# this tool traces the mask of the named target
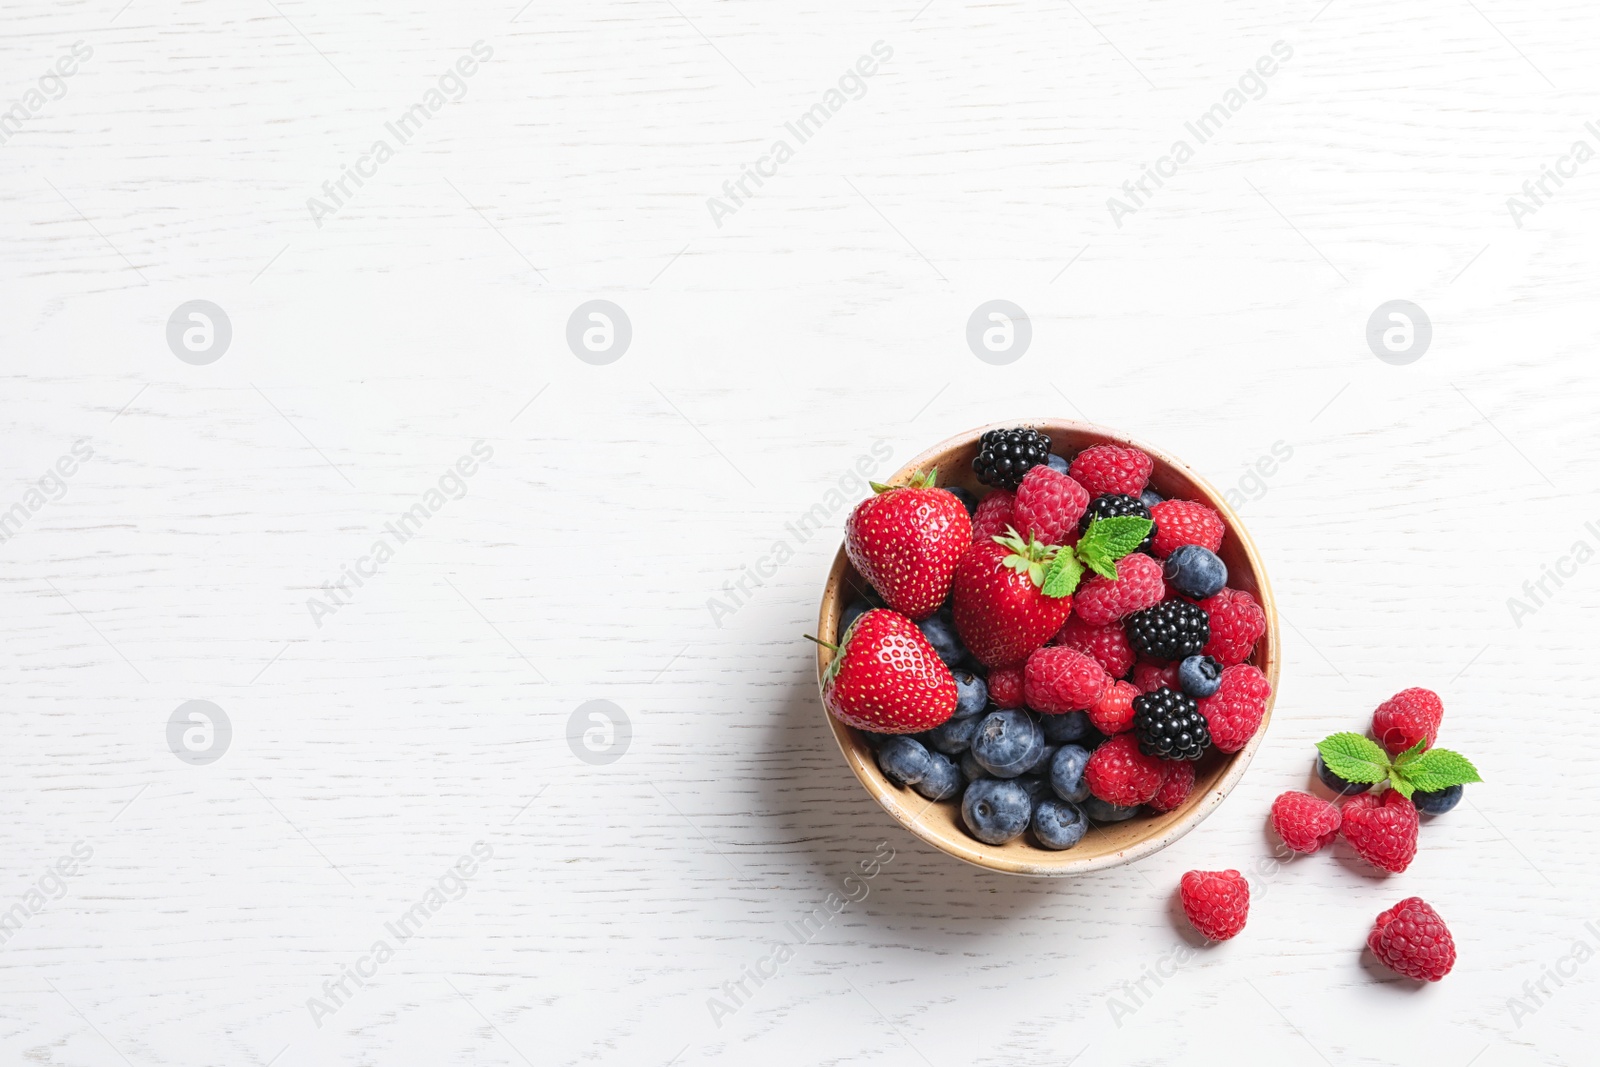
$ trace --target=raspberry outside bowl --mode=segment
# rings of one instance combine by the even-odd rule
[[[914,471],[938,467],[940,486],[960,486],[980,495],[987,490],[971,473],[979,438],[986,430],[1023,425],[1050,436],[1053,451],[1070,456],[1091,445],[1108,443],[1141,450],[1155,461],[1149,485],[1162,496],[1200,501],[1218,512],[1228,529],[1219,554],[1228,567],[1228,587],[1252,593],[1266,614],[1267,628],[1248,661],[1261,670],[1273,688],[1261,726],[1243,748],[1229,755],[1212,750],[1196,765],[1197,781],[1190,796],[1174,811],[1158,814],[1144,812],[1123,822],[1093,825],[1080,844],[1057,852],[1038,847],[1027,834],[1003,846],[989,846],[972,837],[961,824],[960,798],[934,803],[888,779],[878,767],[872,750],[859,732],[823,711],[843,756],[862,785],[899,824],[935,848],[975,866],[1008,874],[1036,877],[1068,876],[1125,864],[1153,854],[1188,833],[1218,807],[1242,777],[1268,727],[1278,686],[1281,644],[1274,599],[1260,555],[1243,524],[1218,491],[1181,462],[1159,450],[1106,429],[1078,422],[1046,419],[984,426],[958,435],[920,454],[887,481],[903,485]],[[842,545],[830,570],[822,595],[817,634],[825,641],[837,645],[843,611],[868,585],[850,564]],[[819,686],[835,653],[819,645],[816,663]]]

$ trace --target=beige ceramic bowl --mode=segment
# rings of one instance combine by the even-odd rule
[[[1142,814],[1122,823],[1094,827],[1074,849],[1049,851],[1030,843],[1031,833],[1003,846],[988,846],[969,835],[960,823],[959,799],[934,803],[884,777],[861,734],[824,712],[846,762],[866,789],[898,823],[929,844],[973,865],[1009,874],[1040,877],[1072,875],[1127,863],[1153,854],[1189,832],[1214,811],[1242,777],[1271,720],[1271,698],[1262,728],[1244,748],[1231,756],[1213,751],[1198,763],[1196,786],[1187,801],[1174,812],[1157,815]],[[1268,626],[1250,661],[1264,672],[1276,696],[1281,646],[1274,600],[1258,551],[1240,521],[1219,492],[1177,460],[1142,443],[1085,423],[1047,419],[1001,425],[1027,425],[1050,436],[1053,450],[1069,455],[1096,443],[1114,443],[1142,450],[1156,461],[1150,486],[1165,497],[1191,499],[1206,503],[1221,515],[1228,529],[1220,554],[1229,569],[1228,587],[1249,591],[1265,610]],[[985,490],[972,475],[971,466],[980,434],[993,427],[981,427],[950,439],[917,456],[888,482],[903,485],[913,470],[938,467],[940,485],[960,485],[980,493]],[[827,580],[821,603],[818,635],[836,644],[842,611],[868,584],[854,571],[841,545]],[[817,655],[818,682],[834,653],[820,645]]]

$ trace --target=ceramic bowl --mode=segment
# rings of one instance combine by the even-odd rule
[[[1064,851],[1050,851],[1031,843],[1031,833],[1003,846],[988,846],[968,834],[962,825],[958,799],[934,803],[883,776],[863,735],[822,710],[842,754],[860,783],[896,822],[935,848],[975,866],[1014,875],[1040,877],[1067,876],[1128,863],[1153,854],[1195,828],[1218,807],[1243,776],[1271,721],[1271,698],[1262,727],[1242,750],[1230,755],[1212,751],[1198,763],[1196,786],[1185,803],[1171,813],[1139,815],[1119,823],[1093,826],[1079,845]],[[1215,509],[1228,527],[1220,553],[1229,570],[1228,587],[1250,591],[1265,611],[1268,626],[1251,659],[1277,691],[1281,645],[1273,595],[1256,546],[1223,495],[1177,459],[1151,446],[1102,428],[1078,422],[1047,419],[1000,425],[1032,427],[1050,436],[1053,451],[1070,456],[1095,443],[1113,443],[1142,450],[1155,461],[1150,486],[1164,497],[1198,500]],[[976,481],[970,469],[981,433],[999,426],[985,426],[959,435],[929,449],[905,465],[888,483],[904,484],[913,470],[937,467],[939,484],[964,486],[981,496],[987,489]],[[842,611],[869,586],[852,567],[841,544],[825,584],[821,603],[818,636],[837,644]],[[819,645],[816,664],[819,682],[834,653]]]

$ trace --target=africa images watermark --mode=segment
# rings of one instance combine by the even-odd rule
[[[869,480],[893,453],[892,445],[881,439],[873,443],[868,452],[857,457],[852,470],[847,470],[839,479],[836,487],[830,487],[821,500],[802,513],[797,519],[783,526],[788,535],[775,541],[769,552],[744,565],[739,576],[724,583],[723,595],[708,597],[706,606],[713,622],[719,627],[752,599],[755,591],[776,575],[778,569],[794,557],[796,547],[804,544],[824,529],[831,520],[870,489]]]
[[[781,136],[775,139],[764,154],[753,163],[744,167],[737,178],[723,181],[723,197],[711,196],[706,203],[712,221],[720,230],[724,219],[733,215],[754,195],[750,182],[758,189],[764,185],[764,179],[776,177],[779,168],[794,157],[796,147],[809,141],[850,100],[859,100],[867,94],[867,79],[879,72],[881,62],[886,62],[894,56],[893,48],[880,39],[871,46],[870,54],[864,54],[837,79],[837,88],[826,89],[820,100],[795,119],[783,125],[788,138]]]
[[[23,493],[22,497],[8,509],[0,513],[0,543],[8,541],[22,530],[30,519],[49,503],[61,500],[68,492],[68,480],[78,472],[80,465],[93,457],[94,451],[87,439],[79,439]]]
[[[432,917],[442,911],[448,901],[458,901],[467,894],[471,882],[486,862],[493,858],[493,848],[484,840],[473,842],[469,854],[464,854],[429,886],[418,901],[391,921],[383,923],[386,936],[376,939],[366,952],[351,964],[340,968],[336,976],[323,982],[320,997],[314,995],[307,999],[306,1006],[316,1027],[320,1030],[324,1021],[348,1003],[367,981],[376,977],[381,966],[393,958],[397,947],[418,934]]]
[[[77,874],[82,863],[87,863],[94,854],[93,846],[83,840],[77,840],[68,852],[59,857],[53,864],[46,866],[44,873],[31,884],[17,901],[8,909],[0,913],[0,946],[7,944],[21,931],[32,918],[45,910],[51,901],[58,901],[69,893],[68,879]]]
[[[68,90],[67,80],[79,71],[79,63],[94,57],[93,47],[81,40],[73,43],[67,54],[59,58],[38,80],[37,87],[28,89],[0,114],[0,145],[7,143],[22,127],[26,121],[42,113],[47,103],[63,98]]]
[[[796,950],[810,943],[849,905],[865,900],[872,890],[869,884],[898,853],[886,842],[880,842],[872,857],[858,861],[859,876],[853,872],[842,879],[840,892],[832,892],[797,921],[784,922],[785,940],[775,939],[767,952],[750,964],[741,966],[740,978],[725,981],[720,988],[723,997],[713,995],[707,999],[708,1012],[719,1030],[724,1019],[737,1013],[767,981],[777,977],[782,966],[794,957]]]
[[[1592,120],[1585,124],[1584,129],[1593,141],[1581,137],[1572,143],[1566,153],[1557,158],[1553,165],[1544,165],[1536,178],[1523,181],[1520,195],[1512,194],[1507,200],[1507,209],[1512,221],[1519,229],[1523,227],[1525,219],[1535,214],[1552,199],[1565,184],[1564,180],[1578,177],[1580,167],[1597,157],[1596,145],[1600,145],[1600,126]]]
[[[1523,619],[1536,613],[1564,586],[1566,580],[1575,577],[1579,569],[1596,556],[1596,545],[1600,545],[1600,527],[1594,520],[1585,523],[1584,534],[1572,543],[1568,551],[1553,562],[1542,565],[1540,575],[1534,579],[1525,580],[1521,590],[1527,600],[1512,596],[1507,598],[1506,605],[1512,621],[1518,629],[1523,625]]]
[[[479,440],[440,476],[435,487],[430,487],[407,509],[383,526],[383,532],[372,544],[368,553],[343,566],[339,576],[321,586],[323,597],[313,595],[307,599],[306,606],[313,622],[320,630],[324,619],[352,601],[357,590],[378,573],[395,554],[398,547],[415,537],[430,518],[438,514],[451,499],[460,500],[467,494],[468,480],[480,470],[479,461],[486,462],[494,456],[494,448],[484,441]]]
[[[1575,938],[1568,951],[1543,968],[1538,977],[1524,982],[1521,995],[1507,998],[1506,1009],[1516,1029],[1521,1029],[1525,1019],[1535,1014],[1553,998],[1556,992],[1566,984],[1565,980],[1575,977],[1580,967],[1596,956],[1596,945],[1600,945],[1600,929],[1593,920],[1584,923],[1584,929],[1595,938],[1594,944],[1582,937]],[[1549,988],[1553,982],[1556,990]]]
[[[1165,184],[1164,179],[1175,177],[1180,168],[1194,158],[1196,147],[1214,139],[1232,117],[1242,111],[1250,100],[1260,100],[1268,94],[1267,80],[1279,72],[1279,62],[1288,63],[1295,51],[1286,41],[1278,40],[1270,46],[1271,55],[1263,55],[1238,80],[1237,87],[1228,89],[1218,103],[1214,104],[1193,121],[1184,123],[1186,132],[1196,141],[1192,146],[1187,138],[1177,138],[1167,154],[1159,157],[1153,165],[1145,165],[1139,176],[1123,183],[1121,188],[1126,200],[1113,196],[1106,201],[1112,222],[1120,229],[1126,216],[1134,214],[1152,199],[1156,190]]]
[[[335,216],[365,183],[376,175],[379,167],[394,158],[399,148],[406,146],[432,117],[438,114],[450,103],[462,100],[468,94],[467,80],[477,73],[480,64],[493,58],[494,49],[480,39],[438,77],[436,87],[428,89],[419,101],[408,108],[394,121],[386,122],[384,128],[387,136],[380,136],[357,158],[353,165],[343,166],[340,177],[322,184],[322,197],[308,197],[306,204],[312,220],[319,230],[326,219]]]
[[[1224,490],[1224,500],[1237,511],[1243,508],[1246,503],[1257,501],[1266,495],[1269,489],[1269,482],[1294,455],[1293,447],[1281,439],[1272,444],[1268,452],[1262,454],[1245,472],[1234,485]]]

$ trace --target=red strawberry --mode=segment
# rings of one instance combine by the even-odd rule
[[[1088,710],[1088,716],[1093,726],[1102,733],[1109,736],[1131,730],[1134,712],[1132,701],[1140,692],[1135,686],[1125,681],[1117,681],[1108,686],[1097,701]]]
[[[1069,466],[1069,474],[1093,495],[1122,494],[1138,497],[1146,485],[1153,469],[1153,460],[1143,452],[1109,444],[1099,444],[1085,449],[1076,456]]]
[[[1392,789],[1385,790],[1381,797],[1368,794],[1353,796],[1343,804],[1341,811],[1343,835],[1362,859],[1390,873],[1400,873],[1407,869],[1417,852],[1419,824],[1418,813],[1411,801]]]
[[[824,673],[822,697],[826,709],[850,726],[878,733],[912,733],[933,728],[949,720],[955,710],[957,694],[954,677],[915,624],[903,616],[886,609],[872,609],[861,615],[846,633]]]
[[[1336,839],[1341,823],[1341,813],[1335,805],[1304,792],[1289,791],[1280,795],[1271,805],[1270,820],[1273,827],[1288,848],[1295,852],[1310,854],[1318,851]]]
[[[1160,813],[1173,811],[1185,801],[1192,791],[1196,780],[1195,764],[1191,761],[1166,761],[1166,777],[1160,789],[1147,805],[1153,811]]]
[[[1132,734],[1124,733],[1111,738],[1095,749],[1085,768],[1085,778],[1093,795],[1114,805],[1133,806],[1146,803],[1157,795],[1166,777],[1165,761],[1141,752],[1136,738]]]
[[[1113,581],[1098,574],[1093,575],[1079,587],[1074,599],[1079,617],[1091,625],[1104,625],[1117,621],[1134,612],[1149,608],[1161,602],[1166,594],[1162,565],[1150,556],[1136,552],[1116,561],[1117,580]]]
[[[1150,549],[1159,557],[1164,559],[1179,546],[1187,544],[1201,545],[1215,553],[1220,547],[1225,533],[1225,525],[1216,511],[1203,504],[1185,500],[1165,500],[1150,507],[1151,517],[1156,526]]]
[[[1076,614],[1069,618],[1062,628],[1050,641],[1050,645],[1074,648],[1091,656],[1113,677],[1120,678],[1134,665],[1135,656],[1122,626],[1115,623],[1093,627]]]
[[[1042,592],[1045,570],[1054,553],[1051,547],[1009,536],[1000,539],[974,543],[959,559],[953,582],[953,618],[961,640],[977,659],[991,668],[1018,666],[1060,629],[1071,610],[1072,596],[1052,597]]]
[[[1078,535],[1077,525],[1089,502],[1089,492],[1071,478],[1046,465],[1039,465],[1028,470],[1016,492],[1013,508],[1013,525],[1024,538],[1033,537],[1047,545],[1066,545],[1075,543]]]
[[[1087,709],[1096,703],[1112,681],[1099,663],[1087,655],[1074,649],[1059,647],[1045,647],[1034,651],[1027,660],[1025,670],[1025,702],[1028,707],[1043,714],[1055,714]]]
[[[857,505],[845,524],[845,550],[853,566],[879,593],[889,608],[916,621],[934,613],[947,597],[957,560],[972,542],[971,520],[957,496],[934,486],[935,471],[927,474],[917,471],[906,488],[880,488],[876,494]]]
[[[1238,752],[1256,734],[1264,717],[1272,686],[1254,665],[1240,664],[1224,668],[1217,693],[1199,701],[1199,710],[1206,720],[1215,748],[1224,753]]]
[[[1245,662],[1253,652],[1256,644],[1267,628],[1266,617],[1262,608],[1248,592],[1226,588],[1213,596],[1197,602],[1206,612],[1209,620],[1210,638],[1203,652],[1216,659],[1225,667]]]
[[[1431,748],[1436,741],[1443,714],[1442,701],[1436,693],[1424,688],[1410,688],[1396,694],[1377,708],[1373,717],[1373,733],[1390,754],[1400,754],[1423,740]]]
[[[996,535],[1004,535],[1014,524],[1014,493],[996,488],[981,500],[972,519],[973,541],[984,541]]]

